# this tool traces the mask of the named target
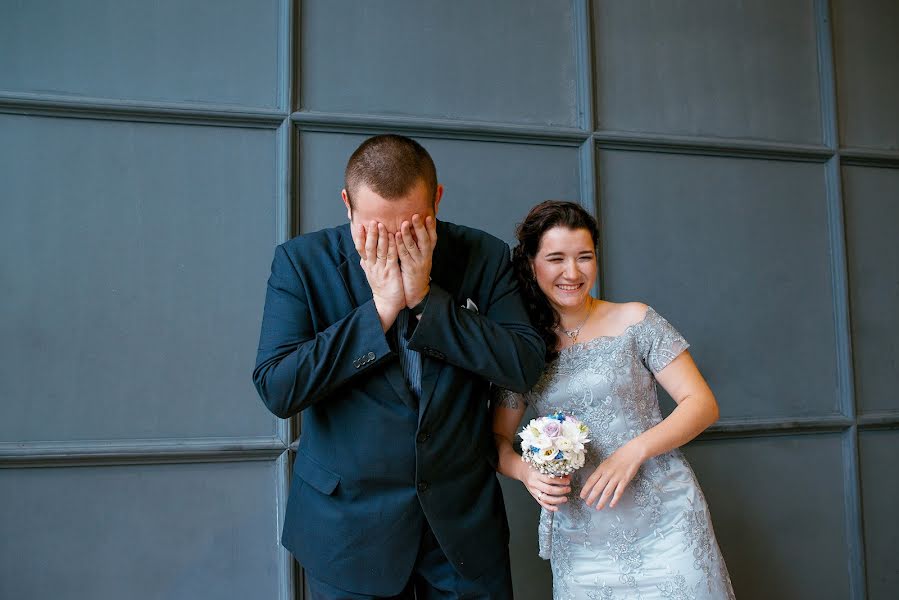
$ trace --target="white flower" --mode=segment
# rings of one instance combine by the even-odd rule
[[[541,457],[543,461],[547,461],[552,460],[555,455],[559,452],[554,448],[554,447],[550,446],[540,450],[537,454]]]
[[[518,434],[521,439],[521,445],[523,450],[530,446],[534,445],[536,438],[530,431],[529,428],[525,428]]]
[[[587,434],[586,427],[578,421],[571,420],[567,420],[562,423],[562,435],[566,438],[574,442],[578,442],[583,443],[587,441]]]
[[[554,448],[550,447],[549,448],[545,448],[533,453],[530,455],[531,459],[535,465],[541,465],[548,461],[552,459],[555,455],[557,451]]]
[[[523,441],[527,446],[531,446],[542,449],[552,446],[552,440],[548,438],[544,435],[536,422],[536,418],[519,434]]]
[[[573,469],[578,469],[584,466],[585,460],[585,454],[582,452],[572,454],[570,459]]]
[[[554,440],[554,444],[557,449],[567,453],[568,452],[574,450],[574,444],[571,440],[566,437],[559,437]]]

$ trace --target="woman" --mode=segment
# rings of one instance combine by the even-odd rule
[[[692,360],[683,337],[653,309],[639,302],[615,303],[591,298],[590,291],[597,277],[597,228],[595,220],[576,203],[550,201],[535,206],[518,228],[513,260],[531,316],[548,346],[547,367],[538,384],[525,396],[498,389],[495,400],[494,430],[499,456],[498,471],[521,481],[542,508],[539,529],[540,555],[552,561],[554,600],[633,599],[734,599],[731,583],[713,531],[707,505],[692,471],[678,448],[715,422],[719,414],[715,398]],[[554,478],[541,474],[519,458],[512,446],[527,403],[542,416],[560,410],[582,420],[590,429],[586,466],[568,477]],[[661,418],[656,393],[656,380],[674,399],[678,406],[666,419]]]

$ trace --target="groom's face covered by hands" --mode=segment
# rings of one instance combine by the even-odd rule
[[[419,179],[407,193],[397,198],[384,198],[363,184],[352,191],[352,203],[347,190],[343,190],[342,195],[351,224],[353,239],[380,313],[382,307],[390,307],[387,312],[417,305],[428,293],[433,250],[436,244],[436,214],[442,195],[442,186],[438,185],[432,197],[424,180]]]
[[[424,221],[428,216],[436,217],[442,193],[442,186],[438,185],[432,198],[424,179],[418,179],[413,187],[405,194],[396,198],[384,198],[363,183],[350,192],[343,190],[342,195],[347,211],[347,215],[354,226],[363,225],[367,227],[372,221],[383,224],[390,234],[402,233],[402,222],[412,223],[413,215],[418,214]],[[352,194],[352,203],[349,199]]]

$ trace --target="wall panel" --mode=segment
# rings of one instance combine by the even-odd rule
[[[821,108],[818,93],[817,56],[813,1],[783,3],[775,0],[744,2],[713,0],[614,0],[593,2],[596,78],[595,109],[599,128],[604,130],[759,139],[808,143],[821,142]]]
[[[0,145],[0,178],[4,183],[4,200],[0,205],[0,254],[6,258],[0,279],[5,297],[0,330],[0,441],[19,441],[248,436],[273,437],[277,424],[256,396],[251,380],[268,269],[276,239],[275,134],[273,130],[162,125],[76,119],[32,118],[0,115],[4,144]]]
[[[0,487],[3,491],[0,514],[0,597],[12,599],[64,598],[74,600],[126,598],[135,600],[215,598],[219,599],[276,598],[278,591],[278,505],[274,494],[281,461],[195,464],[0,470]]]
[[[899,412],[899,394],[894,377],[899,370],[899,282],[899,170],[853,166],[843,168],[844,196],[852,323],[857,395],[860,411],[866,413],[889,411]]]
[[[896,109],[899,104],[899,80],[895,58],[899,53],[899,4],[892,0],[833,0],[832,4],[840,129],[840,143],[845,146],[874,148],[888,150],[899,150],[899,113]]]
[[[865,519],[864,531],[867,572],[867,590],[869,600],[889,600],[895,597],[899,584],[899,572],[896,560],[896,549],[899,544],[899,522],[895,517],[895,500],[899,495],[899,472],[895,467],[899,437],[899,431],[894,430],[863,432],[859,437],[862,494]]]
[[[279,22],[279,0],[203,0],[187,3],[176,0],[91,0],[74,3],[64,0],[6,1],[0,4],[0,90],[12,92],[149,101],[226,104],[260,108],[278,108]]]
[[[691,341],[695,358],[718,396],[723,418],[776,417],[831,415],[838,411],[835,373],[836,355],[823,168],[818,164],[619,151],[600,151],[598,160],[602,235],[602,283],[605,294],[613,301],[641,300],[652,305]]]
[[[729,569],[737,597],[751,599],[774,598],[843,600],[849,596],[847,537],[843,527],[844,504],[842,480],[838,475],[843,463],[841,436],[837,434],[734,439],[699,442],[687,447],[686,454],[697,474],[708,501],[717,537]]]
[[[349,0],[309,0],[302,3],[300,67],[301,107],[305,110],[373,115],[385,114],[435,118],[564,126],[577,126],[574,24],[571,2],[548,3],[537,0],[502,0],[488,3],[470,0],[449,3],[432,0],[372,1],[360,3]]]

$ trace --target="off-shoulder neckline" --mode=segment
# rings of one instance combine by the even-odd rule
[[[565,355],[570,354],[572,349],[583,349],[588,347],[600,340],[615,340],[623,338],[634,328],[645,323],[649,317],[651,312],[655,312],[651,306],[647,306],[647,309],[641,319],[629,325],[620,333],[616,335],[604,335],[596,336],[582,342],[578,342],[566,347],[559,351],[557,359]]]

